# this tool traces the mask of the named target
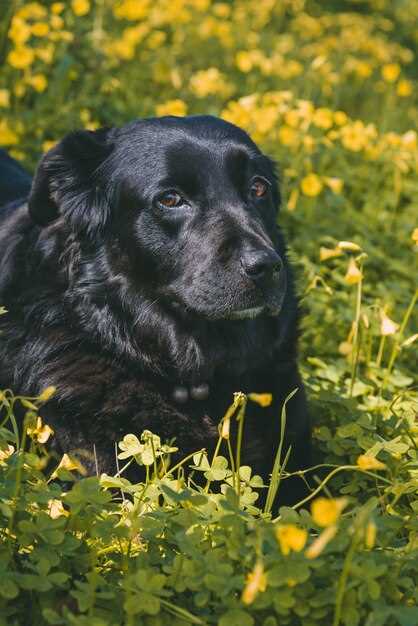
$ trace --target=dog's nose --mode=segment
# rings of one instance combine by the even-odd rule
[[[279,255],[275,251],[274,249],[268,249],[264,250],[248,250],[243,253],[241,257],[241,264],[246,275],[255,282],[265,279],[272,278],[275,273],[279,273],[282,269],[283,263]]]

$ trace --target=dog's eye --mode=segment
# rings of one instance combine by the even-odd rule
[[[174,208],[181,205],[184,202],[182,197],[178,193],[174,191],[168,191],[158,198],[158,203],[165,208]]]
[[[259,178],[252,180],[251,191],[251,192],[255,197],[260,198],[266,195],[266,194],[268,190],[268,185],[263,179]]]

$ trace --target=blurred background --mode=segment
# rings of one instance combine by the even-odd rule
[[[72,129],[119,125],[136,117],[206,113],[218,115],[242,127],[279,163],[284,195],[281,221],[287,230],[299,276],[300,289],[310,310],[304,336],[304,354],[330,355],[334,360],[349,358],[352,345],[353,285],[359,282],[347,252],[336,246],[341,239],[355,242],[366,270],[362,296],[368,319],[363,332],[380,338],[382,315],[392,315],[400,321],[413,294],[418,200],[417,85],[418,0],[243,0],[220,2],[209,0],[80,0],[29,2],[15,0],[1,3],[0,144],[32,171],[41,154]],[[366,361],[380,361],[372,345]],[[407,353],[404,365],[411,368],[411,357]]]

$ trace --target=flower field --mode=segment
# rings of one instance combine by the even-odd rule
[[[267,403],[269,398],[236,394],[227,415],[220,415],[220,446],[214,459],[200,451],[175,466],[168,465],[170,447],[154,433],[127,433],[120,447],[120,462],[144,465],[144,483],[132,484],[122,476],[79,478],[80,461],[68,456],[52,459],[47,451],[52,432],[42,420],[42,407],[54,390],[49,388],[38,398],[18,398],[9,390],[0,393],[0,626],[37,625],[124,626],[418,626],[418,369],[417,347],[418,205],[418,0],[229,0],[79,0],[30,2],[11,0],[0,6],[0,145],[32,171],[41,154],[72,129],[117,125],[141,116],[213,113],[244,128],[279,165],[283,194],[280,221],[287,234],[304,312],[300,362],[311,405],[317,466],[308,471],[313,493],[294,507],[271,508],[278,485],[289,477],[279,451],[269,487],[246,466],[237,467],[237,457],[228,444],[228,420],[244,420],[247,402]],[[17,404],[27,411],[22,433],[14,416]],[[265,508],[256,507],[260,490],[269,490]],[[285,427],[286,408],[278,418]]]

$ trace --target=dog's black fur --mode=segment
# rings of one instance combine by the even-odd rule
[[[55,429],[55,441],[61,451],[96,448],[99,471],[115,472],[114,444],[125,434],[150,429],[166,440],[174,438],[183,453],[214,445],[218,436],[217,425],[236,391],[273,393],[274,402],[268,409],[249,403],[246,420],[243,460],[267,479],[278,443],[281,405],[291,390],[299,389],[288,405],[286,448],[292,444],[290,469],[306,467],[310,459],[310,430],[303,388],[296,364],[298,308],[282,233],[276,225],[280,198],[273,165],[242,130],[217,118],[200,116],[184,118],[169,117],[136,121],[121,128],[73,132],[43,157],[35,175],[28,201],[3,207],[0,213],[0,302],[9,312],[0,317],[0,386],[33,396],[51,384],[58,388],[55,397],[43,409],[44,420]],[[188,388],[207,382],[210,397],[179,404],[171,396],[178,385]],[[283,496],[288,503],[298,497],[300,479]],[[22,194],[21,182],[17,181],[16,198]]]

